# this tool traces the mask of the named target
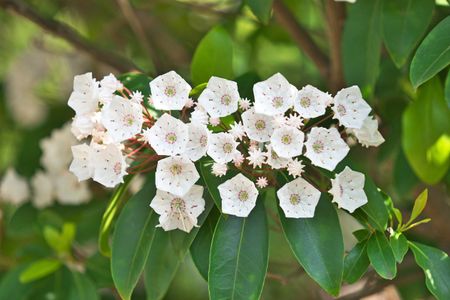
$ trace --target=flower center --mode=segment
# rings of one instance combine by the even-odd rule
[[[266,127],[266,125],[264,121],[262,120],[257,120],[255,123],[255,128],[260,131],[265,129]]]
[[[290,135],[286,134],[281,137],[281,142],[286,145],[292,144],[291,143],[292,141],[292,137]]]
[[[278,108],[282,107],[283,103],[283,98],[278,96],[279,97],[274,97],[272,101],[272,104],[274,108]]]
[[[174,144],[177,140],[177,135],[173,132],[169,132],[170,133],[166,134],[166,137],[165,138],[167,143],[170,144]]]
[[[289,199],[289,200],[292,205],[298,205],[300,202],[300,196],[297,194],[292,194]]]
[[[166,96],[170,97],[174,97],[176,94],[176,88],[173,86],[168,86],[166,87],[164,92]]]
[[[342,116],[346,114],[346,110],[344,106],[342,104],[338,105],[337,110],[337,112],[340,114],[338,115],[342,115]]]
[[[182,170],[182,166],[178,164],[175,164],[171,165],[169,169],[172,174],[173,175],[177,175],[181,174]]]
[[[302,97],[300,100],[300,105],[304,108],[306,108],[310,106],[311,102],[309,98],[307,97]]]
[[[127,114],[123,119],[124,123],[125,126],[129,126],[133,125],[134,121],[134,119],[132,115],[131,114]]]
[[[184,200],[180,198],[174,198],[171,202],[170,207],[171,205],[171,210],[177,212],[184,212],[186,207]]]
[[[221,102],[222,104],[227,106],[231,104],[232,101],[231,96],[230,96],[226,94],[221,97]]]
[[[113,168],[113,170],[116,175],[120,175],[122,170],[122,164],[119,162],[115,163],[115,164]]]
[[[321,153],[324,149],[324,145],[323,142],[318,140],[319,141],[315,141],[312,146],[313,151],[317,153]]]
[[[249,199],[249,195],[247,191],[241,190],[238,194],[238,199],[243,202],[247,201]]]
[[[205,147],[208,145],[208,137],[206,135],[202,135],[200,138],[200,146]]]
[[[233,149],[233,145],[230,143],[224,143],[223,145],[223,149],[224,153],[228,154],[232,153]]]

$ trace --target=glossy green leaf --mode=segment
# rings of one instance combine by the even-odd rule
[[[344,249],[342,233],[336,210],[327,194],[322,193],[313,218],[302,218],[298,219],[290,218],[285,218],[283,211],[279,207],[279,213],[283,230],[295,256],[307,273],[324,289],[332,295],[337,296],[339,293],[343,275],[343,269]]]
[[[66,288],[69,288],[69,295],[68,300],[78,300],[83,299],[96,300],[100,299],[98,293],[94,284],[89,277],[84,274],[77,272],[72,272],[72,281],[71,286]]]
[[[446,78],[445,85],[445,97],[447,105],[447,106],[450,110],[450,71],[449,71]]]
[[[397,233],[391,237],[390,238],[390,244],[395,258],[398,263],[401,263],[408,250],[408,242],[405,236],[401,233]]]
[[[230,215],[226,217],[221,214],[215,230],[211,247],[210,258],[208,284],[210,299],[214,300],[221,299],[259,299],[262,291],[268,264],[268,225],[262,197],[259,197],[256,206],[247,218],[241,218]]]
[[[417,95],[417,99],[409,105],[403,114],[402,123],[403,128],[402,141],[403,150],[412,168],[421,180],[429,184],[435,184],[440,181],[447,171],[450,165],[450,111],[445,102],[441,84],[438,78],[434,78],[419,88]]]
[[[369,238],[370,236],[370,231],[369,231],[366,229],[360,229],[358,230],[357,230],[352,233],[358,241],[359,242],[361,242]]]
[[[154,235],[155,227],[158,223],[158,215],[148,206],[156,192],[154,173],[150,173],[142,189],[127,202],[118,219],[113,236],[112,243],[111,270],[116,289],[124,299],[130,299],[133,290],[142,272],[148,256]]]
[[[434,0],[397,0],[393,1],[389,0],[383,0],[382,15],[383,36],[385,44],[390,55],[397,67],[400,67],[404,65],[412,51],[419,42],[420,38],[424,35],[431,20],[434,7]]]
[[[198,45],[193,57],[191,65],[191,76],[192,80],[196,85],[207,82],[211,76],[216,76],[231,79],[233,78],[233,68],[232,64],[233,56],[233,43],[227,31],[222,26],[216,26],[210,30]]]
[[[272,4],[273,0],[245,0],[245,3],[250,7],[252,11],[255,15],[262,23],[266,24],[269,22],[271,14]]]
[[[417,264],[423,269],[426,280],[426,285],[429,290],[437,299],[442,300],[450,299],[450,260],[447,254],[438,249],[415,242],[408,242],[409,246],[413,253]]]
[[[356,244],[354,248],[349,252],[345,258],[344,263],[344,280],[349,283],[353,283],[357,281],[364,275],[367,270],[370,263],[367,254],[367,242],[361,242]]]
[[[367,252],[370,261],[376,272],[382,277],[386,279],[393,279],[396,275],[397,269],[396,265],[396,261],[391,247],[386,237],[383,232],[377,231],[369,238],[368,243]]]
[[[348,15],[344,27],[342,46],[344,75],[346,81],[348,85],[356,84],[364,91],[371,93],[379,72],[380,56],[380,52],[382,39],[381,26],[381,0],[360,0],[348,7]]]
[[[32,263],[21,273],[19,278],[21,283],[27,283],[42,278],[51,274],[58,270],[62,265],[60,260],[53,258],[47,258],[41,259],[36,261]]]
[[[427,202],[428,196],[428,191],[426,188],[415,200],[412,212],[409,220],[405,225],[405,226],[409,225],[421,214],[425,207]]]
[[[183,261],[192,243],[208,216],[214,204],[205,191],[205,211],[198,217],[198,227],[193,228],[189,234],[178,230],[167,232],[163,231],[161,228],[157,228],[151,241],[151,245],[144,271],[144,281],[146,289],[147,299],[150,300],[162,299],[165,295],[180,265]]]
[[[367,218],[367,222],[374,227],[380,231],[384,231],[387,227],[389,217],[389,213],[387,208],[384,202],[383,196],[378,189],[375,184],[369,176],[365,176],[365,183],[364,190],[366,194],[368,199],[368,203],[357,209],[356,212],[360,212],[364,213]]]
[[[448,65],[450,64],[450,16],[448,16],[434,27],[432,31],[427,35],[420,45],[415,54],[412,61],[410,71],[410,78],[413,85],[416,88],[433,77]]]
[[[108,257],[111,256],[111,249],[109,243],[110,238],[110,234],[114,221],[123,205],[124,200],[124,196],[127,190],[129,184],[132,178],[129,174],[125,179],[124,183],[123,183],[115,190],[107,207],[103,215],[99,231],[99,237],[98,242],[99,250],[101,254]]]
[[[25,265],[21,265],[14,268],[10,270],[6,273],[2,275],[0,285],[0,299],[7,299],[22,300],[29,299],[28,295],[29,296],[32,290],[32,284],[25,284],[20,282],[19,278],[23,271],[27,269],[29,265],[27,264]]]
[[[210,251],[214,230],[218,220],[220,214],[217,208],[213,208],[204,223],[199,230],[199,231],[190,248],[191,256],[196,267],[202,277],[207,280],[208,276],[209,262],[209,257]]]
[[[94,282],[96,286],[100,288],[111,287],[114,285],[113,282],[110,269],[110,259],[104,256],[99,253],[97,253],[92,256],[88,258],[85,265],[86,267],[86,273]]]

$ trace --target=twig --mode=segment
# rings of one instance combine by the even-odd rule
[[[343,3],[337,2],[334,0],[326,0],[325,11],[326,9],[327,23],[327,30],[329,42],[330,56],[329,86],[332,93],[336,92],[344,86],[344,81],[342,63],[341,48],[341,44],[344,20],[345,18],[345,7]]]
[[[120,72],[126,72],[134,70],[140,70],[137,66],[127,59],[117,54],[98,47],[90,43],[87,39],[83,37],[71,27],[63,23],[51,18],[47,18],[43,16],[36,11],[28,4],[20,0],[0,0],[0,8],[8,9],[29,20],[50,33],[63,39],[75,47],[87,53],[97,60],[105,64],[110,66]]]
[[[309,34],[297,21],[294,16],[285,5],[281,0],[274,0],[273,4],[273,8],[274,14],[281,26],[283,26],[289,33],[294,40],[309,58],[310,57],[318,69],[323,78],[328,79],[329,70],[328,69],[328,59],[321,50],[316,44]]]

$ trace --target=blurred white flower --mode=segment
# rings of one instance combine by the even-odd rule
[[[187,158],[182,156],[171,156],[158,161],[157,165],[155,182],[158,189],[174,194],[181,197],[187,193],[200,177],[198,171],[197,171],[193,162]]]
[[[0,186],[0,198],[1,202],[8,203],[15,205],[21,205],[29,199],[29,188],[26,179],[16,173],[16,172],[13,168],[9,168],[4,175],[1,181]]]
[[[333,100],[333,105],[332,109],[335,113],[333,118],[338,119],[340,124],[348,128],[360,129],[363,125],[364,120],[367,118],[371,110],[371,108],[363,98],[360,90],[358,86],[352,86],[352,87],[341,89],[335,96]]]
[[[218,77],[212,76],[209,80],[207,86],[200,95],[198,99],[199,104],[204,107],[207,112],[211,117],[215,118],[224,117],[229,115],[237,111],[238,107],[238,102],[240,98],[238,90],[237,83],[233,81]]]
[[[191,86],[179,75],[175,71],[171,71],[157,77],[150,82],[151,95],[153,102],[154,108],[161,110],[181,110],[185,106],[189,99],[189,94],[191,90]]]
[[[351,170],[347,165],[344,170],[340,173],[336,175],[335,179],[331,179],[332,187],[329,192],[333,195],[333,202],[337,203],[338,207],[342,208],[352,213],[358,208],[367,203],[368,201],[367,197],[364,191],[365,177],[363,173],[358,172]]]
[[[247,217],[251,211],[255,206],[258,195],[258,191],[254,183],[243,175],[239,173],[237,175],[218,186],[218,188],[222,202],[221,201],[222,208],[222,212],[227,214],[234,215],[240,217]]]
[[[137,174],[139,175],[135,175],[131,181],[129,187],[129,189],[132,194],[136,194],[137,193],[141,190],[144,185],[146,180],[146,176],[141,174]]]
[[[47,174],[39,170],[31,179],[31,184],[33,192],[32,201],[34,207],[41,209],[47,207],[53,204],[54,200],[54,191],[55,187],[53,183],[53,179]]]
[[[87,182],[79,182],[77,178],[70,172],[66,171],[67,172],[63,172],[54,178],[55,186],[55,191],[58,202],[62,204],[74,205],[78,205],[89,201],[91,197],[91,193],[88,187]]]
[[[280,207],[283,209],[284,213],[287,218],[310,218],[314,217],[315,209],[318,203],[321,194],[319,190],[314,187],[305,180],[301,178],[298,178],[286,184],[280,189],[276,192],[280,202]]]

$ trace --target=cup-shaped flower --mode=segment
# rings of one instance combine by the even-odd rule
[[[274,151],[281,157],[287,158],[291,158],[302,154],[304,138],[304,133],[298,129],[294,127],[290,126],[285,126],[275,130],[271,137],[271,144]]]
[[[267,148],[266,155],[267,158],[266,163],[274,169],[279,169],[286,168],[291,160],[289,158],[285,158],[281,157],[278,155],[270,144],[269,144],[265,147]]]
[[[365,175],[362,173],[351,170],[347,165],[344,170],[340,173],[336,175],[335,179],[331,179],[332,187],[329,192],[333,195],[333,202],[337,203],[338,206],[352,213],[358,208],[367,203],[368,201],[367,197],[364,191]]]
[[[208,147],[208,138],[210,133],[206,126],[202,124],[196,123],[188,123],[188,136],[189,136],[188,140],[184,154],[193,161],[196,161],[205,155],[207,151]]]
[[[94,173],[94,165],[92,159],[93,149],[89,145],[85,144],[78,144],[80,145],[75,145],[71,147],[73,158],[72,162],[70,165],[69,169],[78,179],[80,181],[86,180],[92,177]]]
[[[310,218],[314,217],[315,209],[317,205],[320,198],[321,192],[305,180],[300,177],[284,185],[282,188],[277,191],[277,195],[279,199],[280,203],[280,207],[283,209],[284,213],[287,218]]]
[[[321,116],[326,113],[326,107],[332,102],[332,98],[329,94],[322,91],[310,85],[307,85],[300,90],[296,96],[294,104],[294,110],[298,112],[301,117],[306,118],[313,118]]]
[[[238,107],[238,102],[240,98],[236,82],[221,78],[213,76],[209,80],[206,88],[201,94],[198,99],[199,104],[204,107],[208,114],[213,118],[225,117],[237,111]]]
[[[232,161],[235,156],[237,152],[236,148],[238,144],[230,133],[223,133],[210,134],[209,139],[209,143],[207,153],[214,161],[223,164]]]
[[[222,212],[227,214],[234,215],[240,217],[247,217],[251,211],[255,206],[258,195],[258,191],[254,183],[243,175],[238,173],[237,175],[218,186],[218,188],[222,202],[221,201],[222,208]]]
[[[153,104],[156,109],[163,110],[181,110],[189,100],[189,94],[191,90],[191,86],[179,75],[174,71],[170,71],[166,73],[157,77],[150,82],[151,96]]]
[[[367,118],[371,110],[371,108],[363,98],[360,90],[358,86],[352,86],[352,87],[341,89],[335,96],[333,100],[333,104],[334,118],[339,120],[340,124],[348,128],[353,128],[360,129],[363,125],[364,120]]]
[[[254,107],[242,113],[242,118],[245,131],[250,139],[260,142],[265,142],[269,141],[272,134],[274,130],[273,117],[263,114],[256,113]]]
[[[191,188],[200,177],[198,172],[195,167],[194,163],[186,157],[182,156],[171,156],[158,161],[157,165],[155,181],[157,189],[168,192],[180,197],[184,196]]]
[[[95,144],[90,146],[94,148],[92,150],[92,158],[91,162],[94,170],[93,173],[93,180],[98,182],[107,187],[113,187],[118,184],[123,182],[123,177],[127,174],[126,172],[127,164],[123,155],[121,151],[120,145],[116,144],[101,145]]]
[[[68,101],[68,105],[75,111],[77,115],[81,115],[88,114],[94,112],[98,110],[98,98],[99,86],[97,81],[93,77],[91,72],[80,75],[75,75],[73,83],[73,91],[70,96]]]
[[[374,146],[372,147],[377,147],[382,144],[385,140],[381,134],[378,130],[378,122],[376,118],[369,115],[363,122],[363,126],[359,129],[348,129],[349,132],[355,135],[359,143],[365,147]]]

